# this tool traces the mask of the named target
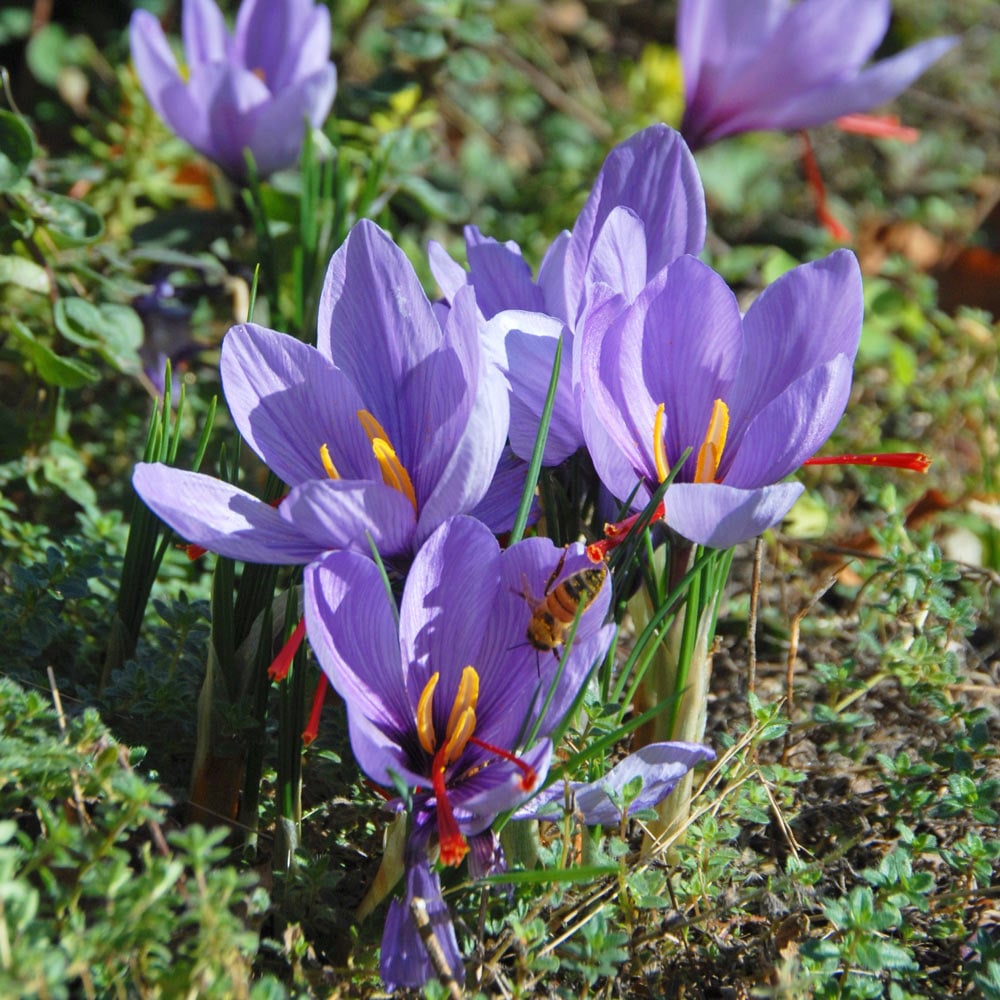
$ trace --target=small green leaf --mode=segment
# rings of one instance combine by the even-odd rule
[[[20,117],[8,111],[0,111],[0,191],[7,191],[17,184],[25,174],[34,154],[34,141],[31,131]]]
[[[43,267],[31,260],[21,257],[9,255],[0,255],[0,284],[13,284],[40,294],[47,294],[52,290],[48,272]]]
[[[95,382],[100,378],[99,372],[91,366],[79,361],[59,356],[48,347],[37,340],[28,328],[15,319],[11,319],[10,328],[19,351],[34,364],[39,376],[47,383],[71,389]]]
[[[74,242],[87,243],[96,240],[103,234],[104,226],[102,219],[94,210],[81,201],[62,195],[45,192],[35,202],[34,207],[41,223],[62,236]]]

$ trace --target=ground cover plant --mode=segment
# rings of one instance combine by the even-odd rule
[[[0,10],[0,409],[0,726],[0,995],[54,997],[570,996],[899,998],[1000,996],[997,885],[1000,522],[997,351],[1000,274],[1000,15],[987,0],[948,6],[921,0],[686,0],[665,4],[189,0],[61,10],[39,3]]]

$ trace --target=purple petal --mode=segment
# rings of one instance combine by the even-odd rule
[[[278,88],[282,57],[294,46],[298,29],[307,19],[314,5],[308,0],[285,0],[279,3],[272,0],[243,0],[237,16],[234,37],[234,55],[247,69],[261,74],[272,91]]]
[[[292,337],[251,324],[232,327],[223,341],[220,369],[227,402],[240,433],[262,459],[285,483],[293,486],[308,479],[327,478],[320,454],[321,447],[326,444],[338,473],[345,479],[381,479],[369,439],[356,415],[364,405],[350,380],[319,352]]]
[[[249,140],[259,174],[265,176],[294,164],[302,147],[306,129],[310,124],[316,128],[326,119],[336,91],[337,75],[333,65],[329,64],[311,75],[277,93],[274,98],[262,107],[256,116]]]
[[[584,304],[581,314],[585,316],[601,301],[615,294],[621,295],[625,302],[631,302],[646,284],[647,274],[645,235],[642,221],[631,209],[619,206],[612,209],[594,241],[584,277]],[[607,286],[598,296],[595,286]]]
[[[628,805],[629,812],[653,808],[669,794],[684,775],[697,764],[716,757],[709,747],[696,743],[668,742],[650,744],[631,754],[611,769],[603,778],[588,783],[559,781],[550,786],[514,814],[513,819],[539,819],[558,821],[566,814],[568,801],[573,814],[582,814],[584,824],[614,826],[621,822],[621,794],[626,785],[638,777],[642,779],[642,790]]]
[[[217,76],[218,66],[210,66],[205,69],[192,68],[189,88],[193,94],[206,96],[211,147],[207,154],[234,177],[242,177],[245,173],[244,150],[250,148],[255,120],[255,112],[270,100],[270,95],[265,85],[252,73],[230,64],[225,66],[221,76]]]
[[[415,528],[415,514],[412,504],[401,492],[379,481],[313,479],[295,486],[281,504],[278,512],[305,538],[310,540],[324,551],[332,549],[350,549],[364,555],[370,554],[369,537],[384,559],[412,553]]]
[[[143,90],[151,105],[160,117],[173,127],[173,123],[165,111],[162,96],[166,89],[181,83],[177,63],[159,21],[148,11],[136,10],[131,17],[129,32],[131,54],[137,75]]]
[[[785,516],[805,488],[799,483],[781,483],[752,490],[744,490],[722,484],[695,484],[681,483],[670,486],[665,497],[666,523],[684,537],[698,544],[723,549],[750,540],[776,524]]]
[[[450,303],[457,291],[469,284],[469,276],[467,271],[449,255],[446,249],[439,242],[431,240],[428,244],[428,260],[431,271],[439,287],[446,302]]]
[[[309,539],[295,524],[288,523],[277,510],[233,485],[203,474],[176,469],[160,464],[138,463],[133,474],[133,486],[148,507],[188,542],[229,558],[249,562],[271,564],[289,564],[306,563],[316,558],[328,547]]]
[[[816,453],[834,430],[847,405],[852,381],[852,363],[842,355],[825,365],[819,366],[798,379],[755,416],[743,436],[731,464],[727,465],[728,449],[723,455],[720,477],[729,485],[745,489],[752,489],[779,481],[799,467],[803,461]]]
[[[308,567],[305,573],[305,615],[307,635],[318,661],[347,708],[353,750],[361,768],[376,782],[391,785],[390,771],[406,766],[399,747],[405,735],[415,730],[414,715],[406,691],[394,610],[378,571],[372,560],[352,552],[337,552]]]
[[[852,79],[836,82],[792,98],[777,117],[775,127],[795,129],[819,125],[844,115],[867,111],[891,100],[904,90],[932,64],[960,41],[955,35],[926,40],[864,70]]]
[[[500,813],[515,808],[530,797],[535,788],[545,781],[549,769],[553,748],[550,740],[542,740],[522,756],[521,760],[533,770],[535,779],[527,789],[523,772],[511,762],[494,757],[487,757],[488,764],[456,786],[451,799],[456,811],[461,810],[478,819],[466,819],[461,825],[477,831],[477,827],[488,826]]]
[[[511,389],[510,416],[510,442],[514,453],[528,462],[533,452],[554,363],[556,347],[560,337],[564,338],[556,395],[542,462],[547,466],[557,465],[583,445],[578,404],[572,378],[572,342],[562,321],[540,313],[509,311],[497,315],[488,326],[489,335],[504,338]]]
[[[496,535],[510,531],[513,526],[523,493],[528,471],[528,463],[517,457],[510,447],[505,447],[502,453],[489,489],[480,502],[468,513],[483,523]],[[528,523],[534,525],[541,513],[537,498],[533,498]]]
[[[432,871],[425,857],[407,867],[405,892],[403,900],[393,900],[388,911],[381,944],[380,973],[387,990],[392,993],[398,989],[420,989],[437,975],[410,910],[410,903],[415,897],[424,900],[431,927],[454,979],[460,984],[464,982],[464,968],[450,914],[442,896],[439,876]]]
[[[269,84],[274,92],[284,89],[330,67],[331,31],[330,10],[318,3],[294,24],[295,39],[282,51],[280,62]],[[317,127],[322,123],[313,117],[312,124]]]
[[[469,281],[474,287],[479,308],[488,320],[505,309],[544,311],[544,297],[542,291],[533,280],[530,268],[521,255],[520,249],[513,243],[500,243],[484,236],[472,225],[466,228],[467,255],[470,269]]]
[[[665,125],[654,125],[638,133],[613,149],[603,165],[590,195],[574,226],[565,260],[565,281],[570,324],[574,325],[582,295],[584,277],[595,242],[611,212],[618,207],[630,208],[644,223],[647,251],[647,271],[650,276],[681,254],[699,252],[704,242],[706,224],[703,188],[693,158],[679,134]]]
[[[404,442],[413,441],[417,429],[403,425],[398,412],[398,395],[405,378],[442,344],[443,333],[410,262],[388,234],[367,219],[357,223],[330,262],[320,301],[317,337],[318,349],[337,364],[357,386],[361,398],[384,427],[405,465]]]
[[[683,256],[666,268],[665,279],[650,285],[650,294],[641,295],[635,304],[642,321],[640,340],[635,323],[623,327],[619,346],[620,384],[618,402],[626,412],[649,464],[653,464],[653,424],[657,407],[664,403],[666,455],[670,465],[678,461],[686,448],[694,448],[685,466],[685,476],[693,478],[698,449],[707,432],[716,399],[727,399],[741,359],[743,339],[738,303],[721,276],[693,257]]]
[[[570,313],[565,282],[566,267],[565,262],[571,239],[570,233],[564,230],[552,242],[546,252],[539,268],[538,283],[543,292],[545,307],[544,311],[568,323]]]
[[[769,286],[751,306],[743,320],[745,352],[729,401],[730,421],[728,448],[737,448],[747,425],[762,408],[802,374],[841,355],[853,361],[860,337],[863,312],[863,295],[860,271],[855,256],[848,250],[838,250],[821,260],[794,268]]]
[[[230,35],[221,12],[213,0],[184,0],[182,10],[182,35],[186,57],[189,67],[200,63],[221,62],[226,60],[230,43]]]
[[[467,837],[470,850],[467,860],[470,877],[474,879],[479,879],[505,873],[507,868],[504,852],[498,836],[490,829],[480,834]]]

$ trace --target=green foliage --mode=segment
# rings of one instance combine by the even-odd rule
[[[275,983],[252,985],[251,974],[259,936],[252,926],[268,903],[255,878],[226,863],[225,831],[193,827],[164,834],[166,795],[134,771],[129,751],[114,741],[93,711],[61,720],[40,693],[23,691],[9,680],[0,680],[0,768],[5,778],[0,795],[0,892],[0,993],[10,996],[136,995],[146,997],[204,996],[221,998],[282,995]]]

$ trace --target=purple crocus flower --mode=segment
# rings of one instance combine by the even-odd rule
[[[686,105],[681,130],[691,149],[699,149],[729,135],[747,131],[799,129],[820,125],[842,116],[867,111],[895,97],[958,41],[953,36],[930,39],[864,69],[888,29],[891,0],[778,0],[680,0],[677,37],[683,69]]]
[[[780,482],[816,452],[837,425],[848,399],[863,313],[861,276],[856,259],[849,251],[839,249],[824,259],[795,268],[766,288],[742,318],[736,299],[719,275],[693,257],[682,257],[669,266],[604,330],[592,329],[583,337],[582,386],[597,433],[585,426],[593,462],[607,489],[623,500],[640,484],[633,504],[640,509],[688,448],[691,452],[664,497],[666,523],[684,537],[701,545],[726,548],[753,537],[781,520],[803,490],[801,484]]]
[[[294,164],[302,144],[307,120],[314,127],[320,126],[328,114],[336,89],[336,70],[330,59],[330,15],[326,6],[306,0],[244,0],[239,10],[234,33],[230,33],[214,0],[183,0],[182,23],[186,68],[182,74],[158,20],[148,11],[135,10],[130,25],[131,52],[139,80],[153,108],[176,134],[223,168],[232,178],[245,178],[244,148],[252,152],[260,177]]]
[[[398,617],[374,563],[351,552],[333,552],[306,569],[305,625],[319,663],[346,704],[352,748],[359,765],[375,783],[407,791],[413,820],[405,852],[405,896],[390,903],[382,942],[381,972],[388,988],[421,987],[434,973],[410,912],[411,899],[420,896],[455,979],[463,979],[461,954],[429,853],[436,848],[442,865],[458,865],[468,855],[473,876],[504,869],[491,826],[498,814],[519,807],[544,784],[553,750],[549,737],[572,704],[593,663],[607,651],[615,626],[603,624],[610,604],[610,586],[606,582],[580,615],[573,645],[558,656],[538,653],[525,639],[534,604],[552,584],[591,566],[579,544],[562,551],[544,538],[529,538],[502,552],[489,530],[474,518],[455,517],[440,527],[419,552],[408,574]],[[686,744],[653,750],[654,759],[637,758],[627,769],[649,780],[661,798],[691,764],[712,752]],[[550,815],[561,786],[542,800],[541,814]],[[609,814],[602,803],[598,823]],[[540,719],[551,686],[553,695]],[[578,802],[591,794],[581,788]]]
[[[220,365],[223,387],[233,419],[246,442],[291,490],[276,509],[225,481],[159,464],[138,464],[132,480],[138,493],[157,515],[192,544],[243,561],[280,564],[308,562],[333,549],[350,549],[370,555],[369,538],[384,558],[407,563],[425,539],[450,515],[474,511],[487,495],[507,434],[507,387],[501,372],[481,356],[477,313],[471,288],[459,295],[442,327],[405,255],[379,227],[362,220],[331,260],[319,310],[318,348],[253,324],[236,325],[224,338]]]
[[[574,341],[595,315],[621,308],[635,297],[653,275],[681,254],[699,252],[704,242],[706,221],[703,191],[694,160],[678,133],[664,125],[654,125],[630,137],[610,151],[571,232],[563,232],[548,248],[535,281],[515,242],[499,243],[470,226],[465,231],[469,272],[460,267],[436,244],[430,245],[430,264],[447,301],[468,284],[475,289],[478,306],[489,321],[485,336],[507,368],[511,385],[511,447],[520,458],[530,460],[546,395],[557,343],[562,337],[563,347],[559,384],[543,460],[545,465],[556,465],[584,445],[580,413],[579,370]]]

